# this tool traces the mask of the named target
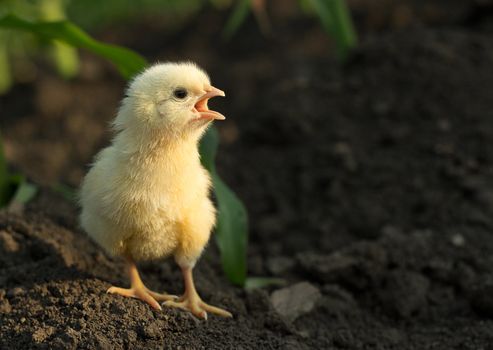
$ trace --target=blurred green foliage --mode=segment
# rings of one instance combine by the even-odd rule
[[[350,50],[357,45],[357,37],[348,7],[345,0],[299,0],[300,6],[303,11],[308,14],[314,14],[319,18],[322,25],[329,35],[334,38],[339,59],[344,60],[347,56]],[[226,23],[223,31],[223,35],[226,39],[230,39],[237,31],[247,18],[252,9],[254,9],[254,0],[237,0],[236,5],[230,17]],[[257,10],[257,16],[265,12],[266,0],[256,2]],[[263,23],[258,17],[259,25]]]
[[[127,0],[0,0],[0,16],[10,13],[28,21],[59,21],[69,17],[73,22],[85,29],[94,30],[116,24],[127,25],[137,19],[146,18],[148,23],[157,27],[165,26],[168,30],[182,26],[204,8],[211,6],[219,10],[231,9],[231,14],[223,27],[223,37],[228,40],[236,33],[253,9],[263,32],[268,23],[265,7],[268,0],[144,0],[137,1]],[[31,58],[36,56],[40,49],[46,51],[60,74],[67,78],[75,76],[78,71],[79,61],[76,51],[71,47],[58,40],[48,42],[27,34],[17,34],[13,37],[10,30],[0,30],[0,94],[8,91],[14,80],[25,81],[32,77],[35,70]],[[344,0],[298,0],[302,11],[308,15],[318,17],[323,27],[336,42],[338,57],[344,60],[348,53],[357,43],[357,39],[348,9]]]
[[[192,16],[205,6],[211,3],[220,7],[230,2],[227,0],[218,0],[214,1],[208,0],[141,0],[137,1],[133,0],[80,0],[78,1],[74,0],[69,3],[67,9],[68,17],[75,23],[83,28],[94,30],[108,25],[108,23],[117,24],[127,24],[135,19],[151,17],[156,21],[160,19],[158,23],[167,20],[173,22],[166,25],[178,25],[191,16]]]
[[[136,74],[143,70],[146,66],[147,62],[143,57],[128,49],[117,46],[102,43],[92,38],[77,26],[68,21],[43,21],[33,22],[24,20],[14,15],[10,14],[0,18],[0,28],[16,29],[33,33],[43,39],[60,41],[73,47],[83,48],[88,50],[107,59],[114,64],[124,78],[129,79]]]
[[[349,51],[357,45],[357,37],[351,17],[346,4],[345,0],[309,0],[312,5],[324,28],[334,39],[336,43],[337,52],[340,59],[343,60],[347,57]]]
[[[28,80],[34,68],[30,58],[39,52],[40,49],[44,49],[55,65],[59,73],[64,77],[69,78],[75,76],[78,71],[79,61],[76,51],[71,47],[59,41],[52,41],[49,45],[45,42],[34,37],[26,33],[20,33],[13,34],[9,29],[0,30],[0,94],[8,91],[13,82],[14,78],[21,81]],[[38,0],[34,1],[24,0],[0,0],[0,17],[9,13],[15,13],[28,20],[36,20],[55,21],[65,19],[66,0]]]
[[[226,39],[230,39],[237,31],[246,19],[251,9],[251,0],[237,0],[235,7],[233,11],[225,25],[223,31],[223,37]]]

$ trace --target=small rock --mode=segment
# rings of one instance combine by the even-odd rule
[[[137,334],[141,337],[145,339],[158,339],[162,337],[163,333],[162,329],[157,322],[152,322],[148,324],[141,324],[137,329]]]
[[[10,253],[14,253],[18,251],[19,249],[19,245],[17,241],[12,237],[13,236],[6,231],[2,230],[0,232],[0,247],[4,247],[3,248],[4,251]]]
[[[464,236],[458,233],[456,234],[454,234],[451,238],[451,242],[454,246],[459,247],[463,247],[465,243],[465,239]]]
[[[319,289],[307,282],[301,282],[289,287],[274,291],[270,298],[272,305],[277,312],[291,322],[295,321],[300,316],[311,311],[314,308],[315,304],[321,296]]]
[[[136,332],[132,330],[128,330],[123,336],[123,338],[127,344],[134,344],[137,339],[137,334]]]
[[[36,343],[41,343],[43,342],[54,333],[55,329],[54,327],[49,326],[47,327],[39,328],[33,332],[32,337],[33,341]]]
[[[12,311],[12,307],[9,302],[8,299],[0,299],[0,314],[7,314],[11,312]]]

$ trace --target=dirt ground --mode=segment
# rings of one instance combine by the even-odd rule
[[[485,0],[480,7],[453,7],[450,17],[407,27],[382,25],[364,35],[360,46],[343,66],[336,63],[330,55],[331,44],[313,21],[294,19],[270,39],[262,38],[251,21],[239,33],[241,40],[227,45],[214,40],[214,15],[207,12],[177,34],[165,36],[155,29],[140,41],[121,32],[102,33],[100,37],[126,44],[157,60],[188,58],[198,61],[209,71],[215,85],[225,90],[229,98],[212,103],[229,118],[218,126],[223,141],[218,157],[218,171],[249,207],[251,231],[248,262],[250,275],[283,277],[285,285],[250,291],[229,285],[221,271],[217,249],[212,241],[196,269],[197,286],[204,299],[232,311],[232,321],[211,316],[206,323],[176,310],[153,311],[141,302],[105,294],[110,284],[127,284],[122,262],[108,257],[77,227],[77,207],[46,187],[58,181],[77,186],[95,152],[108,142],[107,124],[115,113],[124,85],[109,67],[85,54],[81,76],[68,84],[48,72],[40,72],[35,83],[22,85],[0,98],[1,124],[10,163],[44,188],[22,213],[0,212],[0,349],[112,349],[461,349],[493,349],[493,37],[491,13]],[[172,261],[142,265],[143,279],[152,288],[178,294],[182,287],[180,273]],[[359,12],[361,28],[367,25],[363,12]],[[162,44],[157,48],[149,44],[160,39]],[[194,32],[205,27],[199,39]]]

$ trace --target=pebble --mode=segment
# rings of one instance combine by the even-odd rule
[[[301,282],[294,285],[273,292],[270,298],[272,305],[277,312],[291,322],[295,321],[298,317],[311,311],[321,296],[319,289],[313,285],[307,282]]]
[[[47,339],[49,337],[55,332],[55,328],[51,326],[47,326],[49,327],[44,327],[36,329],[32,334],[32,338],[35,343],[41,343]]]
[[[459,247],[463,247],[465,244],[465,240],[464,236],[458,233],[456,234],[454,234],[451,238],[451,242],[454,246]]]
[[[20,247],[18,243],[13,237],[13,236],[6,231],[1,229],[0,234],[0,247],[3,247],[3,251],[4,250],[8,253],[14,253],[18,251],[19,251]]]

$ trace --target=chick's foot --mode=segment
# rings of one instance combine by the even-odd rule
[[[207,320],[207,312],[224,317],[232,317],[231,313],[225,310],[208,304],[202,301],[195,288],[192,275],[192,268],[182,268],[183,278],[184,276],[185,294],[176,300],[165,301],[162,305],[169,307],[174,307],[189,311],[190,312],[197,317]]]
[[[130,297],[142,300],[148,304],[153,308],[157,310],[161,310],[162,309],[159,302],[175,300],[179,297],[174,295],[162,294],[154,292],[148,289],[143,283],[140,277],[136,266],[132,259],[127,258],[127,268],[131,283],[131,287],[127,289],[113,286],[108,289],[106,293],[114,294],[118,294],[126,297]]]
[[[231,313],[225,310],[208,304],[202,301],[196,293],[194,296],[182,297],[175,301],[171,300],[163,303],[163,306],[170,307],[174,307],[182,309],[190,312],[197,317],[207,320],[207,312],[211,313],[216,314],[223,317],[232,317]]]
[[[148,289],[144,286],[139,287],[123,288],[112,286],[106,292],[112,294],[117,294],[122,296],[135,298],[143,301],[150,305],[153,309],[160,310],[162,309],[159,302],[175,300],[179,297],[173,295],[156,293]]]

